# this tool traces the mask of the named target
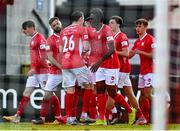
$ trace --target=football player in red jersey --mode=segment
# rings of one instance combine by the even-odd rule
[[[30,20],[27,21],[23,22],[22,26],[22,30],[25,35],[31,37],[31,40],[29,44],[30,52],[30,69],[28,72],[28,78],[26,83],[26,87],[23,93],[23,97],[22,97],[17,110],[16,114],[13,116],[4,116],[3,118],[11,122],[15,123],[19,123],[20,121],[20,119],[29,102],[31,93],[33,92],[36,87],[39,87],[39,83],[42,89],[45,87],[47,79],[48,68],[48,64],[46,60],[47,57],[46,52],[46,44],[47,44],[46,40],[43,35],[36,31],[34,22]]]
[[[131,70],[131,68],[128,56],[129,56],[129,43],[128,38],[126,34],[122,32],[120,27],[121,27],[123,23],[123,19],[121,17],[117,16],[112,16],[109,21],[109,24],[111,28],[115,35],[114,37],[115,41],[115,44],[117,52],[121,67],[120,66],[119,75],[118,86],[119,88],[123,88],[123,90],[126,96],[127,96],[129,101],[132,106],[133,107],[137,110],[137,114],[136,115],[138,120],[136,121],[140,124],[146,124],[146,120],[143,115],[135,96],[133,90],[131,82],[129,75]]]
[[[150,122],[151,103],[151,99],[153,83],[153,55],[154,41],[154,37],[151,35],[147,33],[148,22],[146,19],[142,18],[135,21],[136,28],[136,31],[139,37],[135,42],[129,54],[129,58],[130,58],[137,54],[140,56],[140,69],[138,86],[141,92],[140,101],[140,105],[143,113],[148,123]]]
[[[83,59],[82,57],[82,53],[86,53],[89,49],[89,40],[86,29],[83,26],[84,20],[84,16],[83,12],[79,11],[76,11],[72,13],[71,18],[72,24],[65,28],[64,29],[61,33],[61,37],[62,43],[60,46],[60,52],[62,52],[62,69],[63,79],[62,86],[67,89],[66,90],[65,106],[66,110],[67,120],[67,124],[77,124],[77,118],[72,116],[72,111],[75,87],[76,81],[79,87],[80,86],[85,89],[84,92],[83,99],[82,116],[87,116],[87,114],[90,102],[91,97],[93,93],[92,87],[90,79],[90,71],[85,64]]]
[[[90,60],[88,61],[91,61],[91,56],[94,52],[97,60],[92,63],[90,68],[92,72],[96,72],[95,74],[96,84],[97,102],[99,115],[99,119],[97,120],[95,124],[100,125],[106,125],[106,119],[109,119],[109,115],[114,104],[111,99],[112,99],[117,102],[122,104],[120,105],[124,105],[127,110],[128,110],[129,114],[134,114],[135,110],[132,110],[121,94],[117,94],[116,85],[117,84],[119,68],[120,66],[117,54],[115,50],[114,39],[114,35],[111,29],[108,25],[103,24],[103,11],[99,8],[95,8],[91,10],[90,18],[91,18],[91,26],[97,30],[92,32],[94,34],[92,39],[91,42],[92,47],[95,47],[94,51],[90,55]],[[106,105],[106,92],[107,91],[109,96]],[[134,120],[133,116],[132,119],[130,123]],[[106,117],[105,119],[105,115],[106,113]]]
[[[36,124],[42,124],[45,122],[45,118],[48,112],[48,109],[50,105],[50,101],[52,104],[52,108],[55,115],[55,119],[58,121],[61,114],[60,113],[60,103],[59,99],[55,94],[54,92],[57,90],[57,86],[62,82],[62,77],[60,59],[59,47],[60,43],[60,34],[62,27],[61,21],[60,21],[58,17],[52,17],[49,21],[49,25],[50,25],[54,33],[48,37],[47,42],[46,48],[47,54],[47,58],[50,62],[49,68],[48,79],[46,85],[44,89],[45,93],[41,106],[40,114],[40,118],[36,120],[32,120],[33,123]]]

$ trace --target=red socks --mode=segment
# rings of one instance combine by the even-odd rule
[[[65,104],[66,116],[69,116],[67,117],[72,116],[73,105],[74,99],[74,94],[66,93],[65,98]]]
[[[84,92],[83,99],[83,103],[82,112],[87,113],[88,113],[90,106],[90,102],[93,92],[93,90],[91,89],[85,89]]]
[[[16,114],[19,116],[23,116],[22,115],[29,102],[30,98],[25,96],[23,96],[18,106],[18,109]]]
[[[50,104],[50,100],[44,100],[44,98],[41,105],[40,116],[42,117],[46,117],[46,115],[47,115]]]
[[[142,99],[141,98],[140,104],[142,112],[148,123],[150,122],[150,104],[149,99],[144,99],[146,100]]]
[[[137,110],[136,117],[139,118],[145,118],[143,114],[141,109],[139,107]]]
[[[107,109],[106,110],[106,120],[110,120],[110,118],[109,117],[111,113],[112,115],[112,111]]]
[[[129,104],[125,101],[124,97],[120,94],[117,94],[115,98],[114,97],[115,102],[119,104],[126,109],[129,114],[130,112],[131,114],[132,110]]]
[[[58,97],[55,95],[54,94],[51,98],[52,109],[55,115],[56,116],[60,116],[61,115],[61,111],[59,110],[61,110],[60,106],[60,102]]]
[[[95,119],[96,119],[97,113],[96,105],[97,105],[96,99],[96,95],[94,94],[92,94],[91,101],[90,100],[89,114],[90,118]]]
[[[106,105],[106,94],[98,94],[97,97],[97,103],[99,115],[99,117],[102,121],[103,120],[105,119]]]

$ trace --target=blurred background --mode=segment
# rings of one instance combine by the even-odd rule
[[[37,30],[43,34],[47,38],[52,32],[49,27],[48,22],[49,18],[55,16],[59,17],[64,27],[70,24],[69,18],[71,13],[76,10],[80,10],[84,12],[86,17],[89,15],[91,9],[95,7],[101,8],[104,12],[105,19],[104,22],[108,23],[109,18],[113,15],[117,15],[121,16],[124,20],[122,31],[126,33],[129,38],[131,46],[137,37],[135,30],[134,25],[135,20],[139,18],[146,18],[149,22],[149,28],[148,32],[154,36],[155,24],[155,20],[156,18],[154,14],[155,10],[155,0],[0,0],[0,116],[5,115],[13,115],[16,111],[18,100],[20,100],[24,87],[26,80],[26,74],[29,68],[29,54],[28,43],[30,38],[22,34],[21,30],[21,26],[22,22],[26,20],[31,19],[35,21]],[[170,102],[168,120],[171,123],[180,123],[180,21],[180,0],[169,0],[169,29],[170,47],[169,54],[170,58],[169,69],[169,87],[170,99],[169,96],[166,100]],[[139,68],[139,60],[138,55],[131,60],[132,66],[131,77],[134,87],[135,92],[137,95],[137,84]],[[36,117],[38,110],[38,102],[33,104],[33,100],[24,115],[24,120],[32,118],[32,114],[34,112]],[[41,100],[42,96],[42,92],[39,90],[34,94],[35,98],[36,96]],[[163,54],[162,53],[162,60],[167,58],[163,58]],[[59,90],[59,95],[61,94]],[[0,121],[2,121],[1,117]]]

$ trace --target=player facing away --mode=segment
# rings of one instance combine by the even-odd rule
[[[31,40],[29,44],[30,54],[30,69],[27,74],[28,76],[25,89],[23,93],[23,97],[22,97],[17,110],[16,114],[13,116],[4,116],[3,118],[10,122],[19,123],[20,121],[20,119],[29,102],[31,93],[33,92],[36,87],[39,87],[39,83],[42,89],[46,86],[45,85],[47,80],[48,66],[46,59],[46,49],[45,51],[46,45],[46,40],[43,35],[36,31],[34,22],[30,20],[23,22],[22,26],[22,30],[25,35],[31,37]]]
[[[114,104],[111,100],[112,99],[118,103],[120,103],[125,106],[125,107],[128,111],[129,115],[129,123],[133,123],[131,122],[134,121],[135,117],[135,110],[130,107],[121,94],[117,94],[116,86],[118,78],[119,66],[120,66],[117,54],[115,50],[113,33],[111,29],[108,25],[103,24],[103,13],[101,9],[99,8],[95,8],[91,10],[90,19],[91,17],[91,24],[96,30],[94,33],[94,39],[90,41],[92,42],[91,46],[96,46],[97,53],[101,56],[100,57],[97,61],[92,64],[90,68],[92,72],[96,72],[95,75],[96,83],[97,103],[99,115],[99,119],[93,124],[98,125],[106,125],[106,119],[108,120],[109,119],[109,115]],[[106,98],[106,90],[108,93],[108,100]],[[106,113],[106,117],[105,119],[105,115]],[[107,100],[107,104],[106,101],[106,99]]]
[[[46,48],[47,54],[47,58],[50,62],[48,77],[48,79],[45,88],[43,89],[45,93],[44,97],[43,95],[43,100],[41,106],[40,114],[40,118],[36,120],[32,120],[33,123],[36,124],[41,124],[45,123],[45,118],[48,112],[49,107],[50,105],[50,101],[52,104],[52,108],[55,115],[55,119],[58,121],[60,119],[57,119],[61,116],[60,109],[60,103],[59,99],[55,94],[57,87],[62,81],[62,77],[60,61],[59,44],[60,46],[60,34],[62,27],[62,25],[58,17],[53,17],[49,20],[49,24],[54,33],[50,36],[48,37],[47,42]]]
[[[131,70],[131,68],[128,56],[129,56],[129,43],[127,35],[121,31],[121,27],[123,23],[123,19],[121,17],[117,16],[112,16],[109,21],[109,25],[114,33],[116,35],[114,36],[116,49],[120,63],[121,66],[119,71],[119,75],[118,86],[119,88],[123,88],[123,90],[125,94],[128,98],[129,101],[133,108],[134,107],[137,111],[137,115],[136,113],[137,119],[136,124],[146,124],[146,120],[141,110],[134,94],[131,82],[129,75]]]
[[[72,24],[65,28],[62,32],[62,43],[60,46],[60,52],[62,52],[62,69],[63,79],[62,86],[66,89],[65,106],[67,118],[67,124],[77,124],[77,118],[72,116],[72,111],[74,95],[74,89],[76,82],[80,86],[86,90],[84,90],[82,112],[81,116],[86,116],[90,102],[90,99],[93,92],[91,83],[90,78],[90,71],[85,64],[81,54],[86,52],[89,51],[89,45],[87,32],[83,26],[84,20],[84,16],[83,12],[79,11],[76,11],[72,13],[71,18]]]
[[[140,68],[139,77],[138,86],[141,92],[140,98],[139,103],[140,101],[140,106],[145,117],[148,123],[150,122],[151,103],[151,99],[153,83],[153,55],[154,41],[154,37],[151,35],[147,33],[148,22],[146,19],[142,18],[135,21],[136,29],[136,33],[138,34],[139,38],[135,41],[134,45],[131,50],[129,54],[129,56],[130,58],[137,54],[140,56]]]

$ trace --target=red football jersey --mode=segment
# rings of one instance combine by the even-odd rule
[[[60,40],[60,35],[56,34],[52,34],[52,35],[48,37],[47,42],[48,47],[47,45],[46,50],[48,52],[52,52],[53,54],[53,58],[58,62],[60,62],[60,54],[59,50]],[[51,65],[49,68],[49,73],[52,74],[61,74],[61,70],[57,67],[55,65]]]
[[[31,68],[35,68],[36,72],[36,74],[41,74],[48,73],[48,65],[46,59],[44,59],[46,56],[46,40],[43,35],[37,32],[36,32],[32,38],[31,39],[29,46],[30,50],[30,54]]]
[[[102,57],[108,50],[108,45],[106,45],[110,43],[114,44],[114,35],[110,27],[109,26],[104,24],[101,28],[100,30],[95,32],[95,37],[92,41],[92,45],[96,45],[97,49],[96,49],[100,56]],[[116,51],[111,55],[111,56],[102,63],[100,67],[105,68],[111,69],[115,69],[120,67],[120,65]]]
[[[102,56],[102,45],[100,44],[101,42],[101,40],[96,39],[97,36],[96,29],[92,27],[87,27],[88,35],[90,42],[91,47],[90,48],[90,54],[88,64],[91,65],[98,61]],[[97,40],[94,40],[95,39]]]
[[[129,48],[129,45],[128,38],[125,33],[121,32],[119,32],[114,36],[116,48],[117,51],[122,51],[123,48]],[[120,68],[120,72],[130,73],[131,68],[130,63],[128,58],[126,57],[120,56],[122,57],[118,57],[120,62],[121,67]]]
[[[82,41],[89,40],[86,28],[83,27],[77,24],[73,24],[67,27],[61,32],[62,36],[61,38],[62,42],[61,46],[63,47],[62,64],[62,68],[65,69],[79,68],[80,67],[85,66],[85,64],[83,58],[81,57]]]
[[[136,40],[132,49],[133,50],[137,49],[143,51],[147,52],[149,53],[153,51],[154,45],[154,37],[149,34],[145,34],[145,35],[142,39],[138,39]],[[140,54],[140,74],[145,75],[143,74],[152,73],[153,71],[153,59],[146,58],[146,57]]]

